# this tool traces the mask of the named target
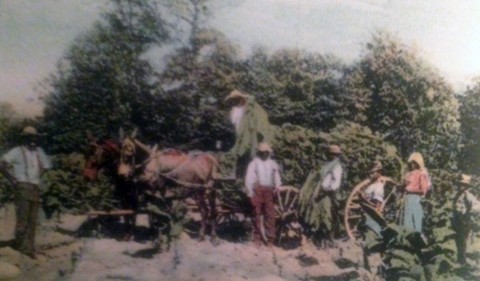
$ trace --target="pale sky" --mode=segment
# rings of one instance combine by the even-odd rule
[[[283,48],[299,48],[322,53],[331,53],[349,63],[360,57],[363,47],[375,30],[386,30],[394,34],[404,43],[417,49],[421,57],[439,70],[442,75],[458,90],[463,89],[473,77],[480,75],[480,1],[476,0],[336,0],[221,0],[236,4],[228,9],[224,8],[210,21],[210,25],[225,33],[230,40],[240,45],[243,51],[247,54],[253,45],[263,45],[272,50]],[[78,34],[88,29],[99,16],[104,0],[0,0],[0,101],[7,101],[13,103],[17,111],[28,114],[38,114],[41,110],[41,105],[34,87],[53,70],[58,59],[62,57],[66,48]]]

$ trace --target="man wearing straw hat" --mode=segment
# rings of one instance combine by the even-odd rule
[[[455,232],[455,239],[457,250],[457,262],[461,264],[466,264],[466,259],[467,241],[472,228],[473,220],[472,215],[480,213],[480,203],[478,200],[469,190],[471,186],[471,176],[462,174],[459,183],[459,189],[454,200],[454,209],[452,221],[452,226]]]
[[[407,228],[421,233],[422,229],[424,213],[421,204],[421,200],[426,194],[431,185],[428,173],[425,167],[423,156],[417,152],[411,154],[408,160],[408,165],[409,171],[405,176],[404,183],[405,187],[404,212],[403,225]]]
[[[266,111],[255,101],[254,97],[243,92],[235,89],[227,96],[225,100],[231,106],[230,115],[230,120],[235,130],[235,143],[230,152],[235,157],[235,174],[237,178],[245,176],[245,169],[248,164],[255,156],[258,144],[262,142],[272,142],[275,128],[269,123],[268,115]]]
[[[26,126],[22,132],[23,144],[12,149],[2,156],[2,165],[6,165],[12,168],[13,172],[13,177],[16,182],[14,193],[15,194],[16,216],[15,242],[14,247],[21,252],[33,258],[35,257],[35,250],[34,245],[38,211],[40,202],[40,194],[39,187],[41,174],[46,169],[51,168],[51,164],[46,154],[41,148],[37,146],[39,134],[35,128],[31,126]]]
[[[379,161],[375,161],[372,165],[369,176],[370,182],[366,188],[363,195],[367,202],[374,208],[378,211],[380,211],[384,200],[384,189],[386,181],[382,174],[383,170],[383,164]],[[367,227],[373,231],[377,236],[381,236],[381,229],[380,225],[367,214],[365,223]]]
[[[336,193],[340,188],[343,178],[343,168],[340,160],[341,150],[338,145],[329,145],[327,152],[327,162],[321,167],[320,176],[320,180],[316,186],[311,199],[314,201],[321,197],[319,204],[321,216],[321,226],[323,229],[323,235],[327,237],[320,237],[328,239],[324,243],[324,247],[334,247],[334,226],[339,224],[338,215],[338,205],[336,197]]]
[[[254,208],[254,217],[253,242],[257,247],[261,245],[262,241],[261,228],[262,230],[262,215],[263,217],[263,225],[265,230],[267,246],[271,247],[275,239],[275,221],[274,194],[282,184],[278,164],[270,158],[272,150],[268,143],[263,142],[258,145],[257,156],[249,163],[245,179],[245,184],[247,195],[251,200],[252,205]]]

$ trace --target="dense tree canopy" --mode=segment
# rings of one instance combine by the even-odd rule
[[[151,64],[141,57],[151,46],[161,44],[167,39],[167,32],[152,2],[117,0],[112,2],[112,10],[104,14],[103,18],[88,32],[79,36],[67,51],[64,58],[59,64],[57,72],[46,81],[48,93],[45,98],[45,129],[49,134],[49,142],[55,152],[77,150],[85,140],[85,132],[87,128],[99,137],[111,136],[122,126],[138,126],[149,123],[156,117],[154,92],[155,88],[154,75]]]
[[[451,86],[426,63],[416,56],[415,52],[387,33],[380,32],[374,34],[371,42],[366,45],[366,52],[358,63],[354,65],[345,82],[345,88],[354,103],[351,107],[357,109],[351,112],[351,120],[361,123],[384,135],[385,139],[398,146],[402,156],[407,158],[409,153],[416,151],[422,152],[426,158],[427,164],[434,167],[445,167],[454,168],[459,145],[459,124],[458,105]]]
[[[460,168],[466,172],[480,175],[480,81],[478,78],[474,81],[474,85],[465,92],[465,94],[459,97],[461,103],[460,108],[461,124],[461,128],[463,140],[463,145],[459,163]]]
[[[112,2],[111,9],[86,33],[78,37],[67,51],[56,72],[47,81],[46,105],[44,123],[49,135],[49,143],[53,151],[76,151],[83,142],[86,128],[100,136],[114,136],[120,127],[138,127],[145,142],[158,142],[165,146],[184,146],[189,149],[213,149],[217,140],[223,140],[225,150],[233,144],[233,131],[227,117],[227,107],[223,99],[234,88],[251,93],[269,114],[271,123],[280,126],[287,123],[313,131],[326,133],[345,122],[354,122],[370,129],[397,147],[399,153],[404,159],[413,151],[423,152],[429,167],[456,169],[457,154],[460,146],[460,119],[457,102],[451,86],[410,48],[386,32],[375,32],[358,61],[348,65],[333,56],[295,49],[269,50],[258,46],[247,57],[220,32],[207,27],[211,1],[161,1],[162,7],[161,13],[153,2],[116,0]],[[147,54],[154,47],[165,47],[166,53],[160,63]],[[168,33],[175,33],[179,40],[167,41]],[[465,141],[474,137],[463,129]],[[173,15],[164,20],[167,9]],[[464,112],[475,112],[464,106]],[[154,70],[152,65],[163,66]]]
[[[270,55],[264,50],[259,47],[242,65],[243,66],[239,84],[249,92],[255,93],[259,102],[263,104],[269,113],[271,120],[275,124],[280,125],[286,122],[316,130],[328,130],[345,119],[347,109],[342,107],[344,96],[340,86],[340,82],[343,75],[344,66],[339,60],[331,56],[325,56],[300,50],[281,50]]]

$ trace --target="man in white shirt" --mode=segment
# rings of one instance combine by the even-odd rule
[[[364,192],[364,196],[368,203],[374,208],[378,211],[380,211],[384,200],[384,189],[386,181],[382,174],[383,166],[380,161],[375,161],[370,169],[370,173],[369,177],[370,181]],[[366,214],[366,219],[365,223],[376,235],[380,237],[382,228],[372,217]]]
[[[13,173],[13,177],[16,182],[15,192],[16,218],[17,216],[15,235],[15,243],[14,247],[21,252],[31,257],[35,256],[34,242],[38,211],[40,203],[40,194],[39,187],[41,175],[44,170],[51,168],[51,164],[45,153],[37,144],[39,135],[34,127],[28,126],[23,129],[22,135],[24,141],[24,145],[18,146],[7,152],[1,159],[2,165],[6,165],[12,168]]]
[[[247,192],[247,196],[249,197],[254,208],[254,216],[253,241],[255,245],[260,246],[262,241],[262,237],[261,233],[262,223],[261,217],[263,216],[264,227],[267,240],[267,246],[271,247],[275,239],[275,220],[274,197],[275,193],[281,185],[281,178],[278,164],[270,158],[272,150],[269,144],[263,142],[259,144],[257,151],[257,156],[249,163],[246,174],[245,181],[245,185]]]
[[[480,214],[480,201],[468,190],[471,186],[471,176],[462,174],[459,184],[459,189],[454,199],[454,209],[452,221],[452,226],[455,232],[455,239],[457,250],[457,262],[461,264],[465,264],[466,260],[467,242],[475,220],[474,216]]]
[[[333,247],[334,227],[340,223],[338,219],[338,204],[336,198],[336,193],[339,189],[342,182],[343,168],[340,160],[341,150],[338,145],[329,145],[327,152],[327,162],[321,167],[320,176],[320,180],[315,188],[312,198],[313,201],[320,199],[319,206],[320,204],[320,212],[322,215],[320,219],[322,231],[320,239],[323,243],[325,247]]]

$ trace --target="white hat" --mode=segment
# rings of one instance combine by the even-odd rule
[[[377,160],[378,161],[374,161],[370,169],[370,172],[380,171],[383,170],[383,166],[381,162]]]
[[[410,163],[410,162],[414,162],[418,164],[421,170],[425,168],[424,160],[422,155],[418,152],[415,152],[411,154],[407,162]]]
[[[32,126],[27,126],[23,129],[22,134],[25,135],[30,135],[34,136],[38,135],[38,133],[36,129]]]
[[[341,153],[341,148],[337,145],[330,145],[328,148],[328,152],[334,154],[341,154],[342,152]]]
[[[471,183],[471,181],[472,177],[468,175],[464,174],[461,175],[461,180],[458,182],[468,185],[472,184]]]
[[[271,147],[268,143],[264,142],[260,142],[262,143],[259,143],[257,150],[263,152],[271,152],[273,151]]]
[[[227,100],[235,98],[240,98],[247,99],[249,96],[248,95],[243,93],[238,90],[234,89],[236,90],[234,90],[224,99]]]

